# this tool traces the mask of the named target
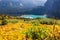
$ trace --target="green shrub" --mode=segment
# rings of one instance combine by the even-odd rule
[[[8,23],[6,19],[6,16],[2,16],[2,20],[1,18],[2,22],[2,23],[0,24],[5,25]]]
[[[41,24],[53,25],[54,23],[51,21],[40,21],[40,25]]]
[[[48,35],[48,34],[45,30],[44,28],[36,28],[39,30],[37,30],[34,28],[30,28],[30,30],[29,28],[27,32],[26,30],[26,36],[29,37],[33,40],[37,40],[36,39],[40,40],[44,40]],[[29,36],[27,36],[27,35],[28,35]]]
[[[44,24],[48,24],[48,22],[46,21],[42,21],[39,23]]]
[[[51,21],[47,23],[50,25],[52,25],[55,24]]]

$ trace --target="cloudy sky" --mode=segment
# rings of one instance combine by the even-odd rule
[[[44,6],[44,5],[47,0],[4,0],[0,0],[0,2],[5,1],[3,2],[7,2],[9,1],[10,3],[11,7],[13,5],[15,5],[11,2],[18,2],[20,6],[26,5],[27,6],[33,5],[36,6]],[[18,3],[14,3],[16,4]],[[2,3],[2,5],[3,5],[3,4]],[[8,4],[9,4],[9,3],[8,3]]]
[[[22,3],[28,4],[30,4],[28,3],[33,4],[38,6],[39,5],[43,6],[44,4],[47,0],[22,0]]]
[[[47,0],[0,0],[0,13],[5,12],[9,11],[7,12],[11,11],[15,11],[15,12],[17,11],[21,11],[27,8],[28,10],[28,8],[32,8],[38,6],[44,6],[44,4],[45,4]]]

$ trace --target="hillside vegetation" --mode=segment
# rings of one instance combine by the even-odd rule
[[[1,20],[3,19],[0,19],[0,23],[1,21],[0,26],[0,40],[60,40],[60,22],[59,24],[60,20],[58,20],[54,19],[46,18],[44,19],[40,18],[34,19],[30,19],[20,18],[18,19],[14,17],[10,18],[12,17],[8,18],[10,17],[7,18],[6,16],[5,19]],[[4,24],[2,26],[2,21]],[[55,24],[54,21],[54,20],[55,20]],[[4,23],[7,22],[6,24]],[[3,21],[4,20],[6,21]]]

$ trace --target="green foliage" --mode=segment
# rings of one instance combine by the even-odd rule
[[[40,21],[41,24],[53,25],[54,24],[53,21]]]
[[[34,28],[36,27],[28,29],[28,31],[26,31],[26,33],[28,36],[29,37],[33,39],[31,40],[36,40],[36,39],[40,40],[44,40],[48,35],[48,34],[44,28]]]
[[[17,23],[19,21],[17,20],[8,20],[8,23]]]
[[[6,19],[6,16],[2,16],[2,23],[0,24],[5,25],[8,23]]]
[[[43,24],[47,24],[47,22],[46,21],[42,21],[39,23]]]

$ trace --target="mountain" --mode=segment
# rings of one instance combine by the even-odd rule
[[[39,6],[32,9],[29,9],[29,10],[22,13],[27,14],[38,15],[44,15],[45,8],[43,7],[45,6]]]
[[[10,8],[6,9],[7,10],[3,9],[4,10],[0,9],[1,10],[1,14],[11,15],[14,16],[27,15],[27,14],[30,15],[28,14],[37,15],[43,15],[44,13],[44,9],[45,11],[44,7],[38,6],[38,7],[26,9],[14,9],[14,7],[11,11]],[[4,12],[3,13],[3,11],[4,11]]]
[[[5,14],[12,15],[16,15],[29,14],[39,14],[37,15],[42,14],[43,14],[44,9],[45,8],[40,6],[43,6],[46,1],[46,0],[45,1],[41,0],[40,1],[38,0],[0,0],[0,14]],[[39,7],[38,8],[38,6],[39,6]]]
[[[45,5],[45,13],[50,17],[57,16],[55,17],[60,18],[60,0],[47,0],[46,4]]]
[[[34,5],[29,4],[30,6],[27,5],[27,4],[23,4],[21,0],[20,1],[14,0],[1,0],[0,3],[0,14],[2,14],[3,12],[3,14],[7,13],[8,14],[12,13],[23,12],[29,9],[34,7]]]

